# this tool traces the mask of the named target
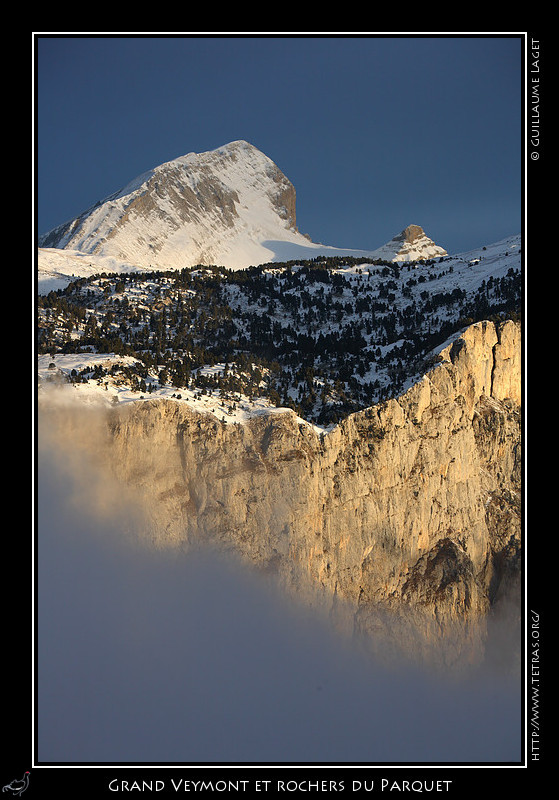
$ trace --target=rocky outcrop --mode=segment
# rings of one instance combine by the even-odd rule
[[[441,354],[439,362],[404,395],[350,416],[328,434],[320,434],[290,412],[267,414],[243,424],[225,424],[175,401],[145,401],[110,410],[100,453],[114,475],[139,490],[155,543],[162,546],[210,542],[234,551],[259,568],[273,572],[286,587],[326,604],[335,623],[360,634],[374,648],[408,649],[431,659],[443,640],[453,642],[443,656],[457,662],[480,658],[488,611],[518,577],[520,558],[520,399],[520,325],[510,321],[500,324],[484,322],[472,326]]]
[[[447,251],[427,236],[420,225],[411,224],[375,252],[375,257],[395,262],[417,261],[423,259],[439,258],[447,255]]]
[[[412,243],[417,240],[421,238],[425,235],[423,229],[418,225],[412,224],[402,231],[395,239],[403,242]]]

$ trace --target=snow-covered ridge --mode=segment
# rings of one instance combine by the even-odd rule
[[[107,255],[87,253],[72,249],[45,248],[41,247],[38,251],[38,293],[43,295],[54,290],[62,289],[77,278],[87,278],[100,273],[125,273],[155,269],[157,267],[140,268],[134,263]],[[491,274],[493,260],[499,259],[499,268],[506,264],[510,265],[505,254],[509,252],[516,268],[520,263],[518,257],[521,246],[521,235],[517,234],[495,243],[457,254],[444,256],[459,265],[479,266],[475,269],[469,269],[465,275],[460,272],[460,281],[465,280],[469,282],[481,272]],[[330,256],[348,256],[356,258],[362,258],[365,265],[376,258],[389,259],[378,254],[382,248],[369,254],[358,250],[344,250],[332,247],[304,246],[291,245],[285,241],[277,252],[283,257],[268,260],[277,262],[315,258],[319,255]],[[268,263],[267,259],[257,263]],[[231,268],[230,264],[223,265]]]
[[[179,269],[199,264],[224,266],[235,269],[272,262],[315,258],[319,255],[380,258],[392,261],[439,257],[445,254],[418,226],[410,226],[383,247],[367,251],[314,243],[296,229],[295,187],[272,160],[247,141],[235,141],[211,151],[186,154],[143,173],[119,190],[70,221],[39,237],[39,271],[42,276],[80,275],[77,262],[91,264],[92,270],[112,262],[115,269]],[[409,242],[412,228],[422,233]],[[63,264],[68,251],[71,255],[68,267]]]
[[[93,376],[96,365],[107,370],[114,366],[132,365],[139,362],[134,358],[107,353],[79,353],[75,354],[38,355],[39,396],[59,405],[72,405],[76,403],[90,407],[106,407],[118,401],[119,405],[142,401],[147,398],[184,403],[195,412],[209,414],[224,423],[241,424],[256,416],[283,413],[295,414],[290,408],[276,407],[265,398],[249,398],[241,393],[233,403],[214,393],[203,395],[198,391],[186,388],[175,389],[171,386],[159,387],[152,395],[140,395],[128,385],[111,380],[97,381],[93,378],[85,383],[71,385],[67,382],[73,371],[90,370]],[[334,425],[320,426],[295,415],[299,424],[308,426],[318,433],[327,433]],[[199,374],[219,374],[227,367],[224,363],[202,369]]]

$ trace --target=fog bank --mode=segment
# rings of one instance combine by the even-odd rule
[[[37,558],[38,596],[38,754],[40,762],[253,763],[327,763],[488,762],[519,761],[521,754],[521,684],[517,673],[497,667],[480,670],[467,678],[432,676],[412,665],[385,666],[371,661],[329,630],[322,619],[296,609],[268,580],[213,552],[156,551],[145,544],[139,506],[101,502],[101,479],[82,464],[79,450],[57,452],[51,444],[39,447]]]

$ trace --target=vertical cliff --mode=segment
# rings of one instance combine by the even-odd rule
[[[144,401],[108,411],[105,438],[98,441],[99,453],[113,475],[139,491],[154,541],[161,547],[209,542],[231,550],[260,568],[274,572],[282,583],[299,594],[320,598],[338,624],[361,634],[371,647],[409,650],[430,659],[443,639],[455,642],[445,655],[457,661],[479,658],[488,611],[517,580],[520,566],[521,396],[521,326],[509,320],[501,324],[486,322],[474,325],[442,353],[438,364],[404,395],[350,416],[328,434],[320,435],[289,411],[256,417],[245,424],[225,424],[175,401]]]

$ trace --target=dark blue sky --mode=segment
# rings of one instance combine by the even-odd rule
[[[378,248],[410,223],[419,224],[436,242],[453,253],[490,243],[521,231],[522,187],[522,37],[482,36],[381,37],[315,36],[37,37],[36,75],[37,227],[40,234],[73,217],[150,168],[187,153],[210,150],[237,139],[246,139],[269,156],[294,184],[297,192],[297,224],[314,242],[361,249]]]

